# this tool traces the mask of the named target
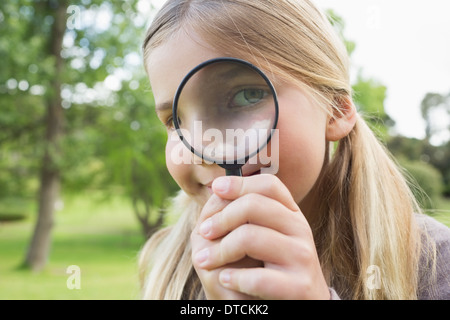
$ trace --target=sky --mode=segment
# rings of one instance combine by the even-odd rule
[[[387,96],[385,102],[385,110],[396,122],[395,133],[420,139],[424,137],[425,124],[420,114],[420,104],[426,93],[431,92],[446,94],[450,92],[450,21],[448,17],[450,13],[450,1],[446,0],[337,0],[312,0],[321,10],[332,9],[345,21],[344,37],[356,43],[356,48],[351,57],[352,67],[352,80],[356,80],[356,71],[361,69],[365,77],[374,79],[387,87]],[[450,121],[449,115],[441,114],[436,117],[437,124],[447,125]],[[450,137],[450,133],[446,130],[440,137],[436,137],[436,144]],[[152,4],[159,8],[166,0],[152,0]]]
[[[435,92],[443,94],[450,93],[450,20],[448,16],[450,12],[450,0],[430,0],[426,1],[414,0],[312,0],[321,9],[331,8],[344,19],[346,26],[344,33],[346,38],[356,43],[356,48],[351,58],[354,69],[361,67],[364,75],[376,79],[387,87],[387,97],[385,103],[385,110],[396,122],[396,132],[404,135],[423,139],[425,125],[420,113],[420,103],[427,92]],[[448,124],[450,120],[448,115],[439,114],[435,125]],[[448,130],[440,137],[436,137],[436,145],[442,140],[450,138]]]

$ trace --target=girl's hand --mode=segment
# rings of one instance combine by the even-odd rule
[[[208,298],[217,299],[247,299],[251,297],[267,299],[330,299],[330,293],[322,272],[309,225],[286,187],[276,176],[263,174],[249,177],[221,177],[215,180],[212,186],[214,194],[203,208],[198,224],[191,236],[193,263]]]
[[[199,267],[197,261],[202,261],[202,255],[206,253],[207,255],[207,249],[217,243],[220,243],[220,239],[214,240],[209,240],[204,238],[199,231],[199,227],[202,221],[207,217],[224,209],[231,201],[220,199],[217,195],[213,194],[203,208],[203,209],[196,227],[191,234],[191,241],[193,256],[194,266],[201,281],[206,294],[207,299],[211,299],[216,300],[220,299],[225,300],[230,300],[253,299],[253,297],[228,289],[222,286],[219,281],[219,273],[226,267],[238,267],[242,268],[259,267],[263,266],[263,264],[248,257],[244,258],[237,262],[232,263],[228,265],[210,270]]]

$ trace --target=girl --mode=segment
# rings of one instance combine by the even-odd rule
[[[183,142],[169,139],[166,148],[167,168],[182,190],[174,200],[173,211],[181,213],[178,222],[154,235],[143,248],[140,261],[144,298],[155,299],[331,299],[405,299],[450,298],[449,279],[450,233],[448,228],[428,217],[422,215],[401,173],[355,109],[352,99],[346,50],[326,18],[308,0],[169,0],[157,15],[149,29],[144,44],[144,61],[154,95],[157,115],[166,126],[169,134],[173,132],[171,102],[182,79],[192,68],[209,59],[226,56],[247,60],[266,72],[274,84],[279,98],[279,170],[275,175],[259,173],[262,165],[244,165],[242,177],[223,177],[225,171],[217,165],[204,163],[175,164],[171,151]]]

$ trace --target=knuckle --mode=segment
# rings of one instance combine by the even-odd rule
[[[308,293],[314,290],[315,286],[315,284],[311,276],[305,276],[300,279],[297,280],[297,282],[298,292],[302,294],[302,299],[307,297]]]
[[[242,208],[243,212],[244,212],[248,215],[250,215],[254,212],[259,210],[261,205],[261,195],[254,193],[250,193],[242,197],[242,203],[243,201]]]
[[[219,254],[219,258],[221,263],[230,262],[234,261],[244,255],[244,250],[246,241],[245,236],[245,232],[243,232],[243,228],[239,227],[233,231],[226,236],[220,241],[219,248],[220,253]]]
[[[251,277],[240,277],[238,282],[238,286],[241,291],[247,294],[251,294],[256,292],[260,292],[262,288],[261,289],[262,286],[265,282],[260,272],[254,272]]]
[[[219,263],[221,264],[227,261],[230,254],[230,252],[228,248],[229,247],[228,245],[227,238],[224,238],[219,244],[219,251],[218,255]]]
[[[253,241],[248,241],[252,239],[253,239],[255,235],[255,231],[253,227],[252,226],[248,224],[243,224],[239,229],[239,235],[240,241],[243,246],[246,246],[250,243]]]
[[[229,208],[227,207],[226,209],[218,213],[212,217],[211,232],[216,235],[219,234],[223,235],[230,231],[233,227],[234,222],[233,211]]]
[[[264,182],[263,187],[268,193],[272,193],[278,190],[282,184],[280,179],[274,175],[267,175],[267,177],[265,183]]]
[[[232,208],[230,208],[230,212],[226,212],[222,218],[225,226],[226,225],[229,227],[232,222],[237,223],[237,222],[242,223],[251,222],[253,217],[255,213],[260,212],[262,208],[261,199],[261,195],[254,193],[246,194],[235,201]]]
[[[243,250],[246,250],[247,247],[252,244],[251,238],[252,239],[254,239],[255,233],[253,228],[248,224],[244,224],[235,229],[235,237],[236,245]]]
[[[222,230],[227,230],[229,226],[229,219],[227,213],[226,215],[224,211],[221,211],[210,218],[211,220],[210,229],[210,233],[214,235],[220,234],[224,231]]]
[[[307,263],[311,262],[314,258],[315,254],[315,250],[311,246],[306,243],[302,241],[297,241],[294,245],[293,255],[296,260],[301,262],[303,263]]]

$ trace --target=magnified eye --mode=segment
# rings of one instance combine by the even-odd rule
[[[178,125],[181,126],[182,125],[182,121],[180,117],[178,115],[177,119]]]
[[[236,107],[243,107],[255,104],[259,102],[267,96],[267,92],[266,91],[262,89],[251,88],[249,89],[244,89],[240,91],[233,97],[232,102],[233,106]]]

